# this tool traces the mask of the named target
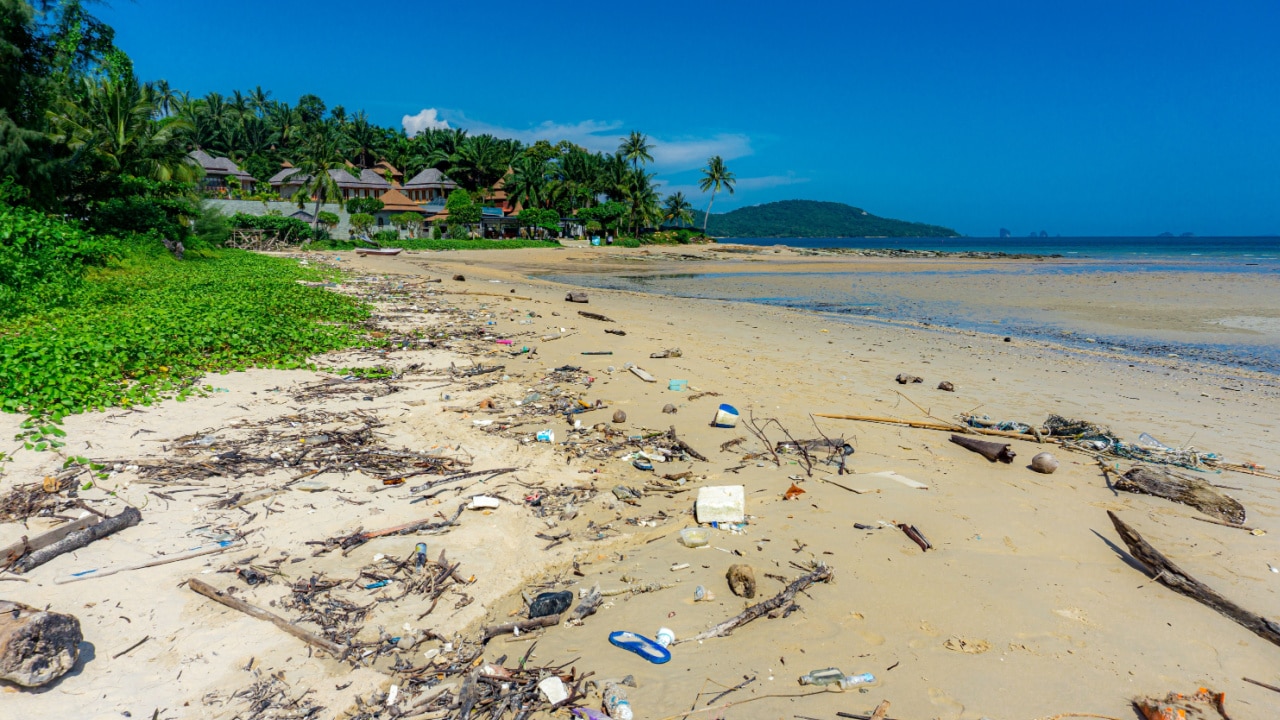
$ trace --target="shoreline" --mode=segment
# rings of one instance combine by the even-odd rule
[[[883,697],[900,717],[1038,717],[1073,711],[1123,716],[1129,697],[1204,684],[1229,692],[1234,718],[1267,718],[1268,692],[1237,681],[1274,659],[1274,648],[1209,610],[1152,583],[1109,547],[1104,508],[1118,511],[1185,568],[1246,607],[1263,612],[1276,603],[1268,539],[1193,521],[1194,510],[1151,497],[1113,493],[1088,457],[1058,452],[1064,467],[1049,477],[1023,467],[1040,446],[1017,439],[1014,465],[992,465],[930,431],[812,419],[821,412],[944,418],[975,410],[996,419],[1039,421],[1049,412],[1106,423],[1128,440],[1143,432],[1275,468],[1280,462],[1270,427],[1280,394],[1263,382],[1242,382],[1238,393],[1202,395],[1222,384],[1185,363],[1121,363],[988,336],[839,323],[815,313],[721,300],[682,300],[630,291],[589,290],[589,304],[565,303],[566,285],[523,276],[530,261],[577,265],[573,249],[529,252],[412,253],[389,259],[324,252],[353,274],[343,290],[383,298],[380,314],[396,328],[426,327],[414,347],[325,358],[325,366],[425,363],[424,377],[473,362],[506,365],[489,379],[438,390],[408,374],[399,393],[311,403],[324,411],[375,410],[397,446],[467,448],[477,468],[522,467],[516,484],[503,478],[446,492],[442,505],[410,505],[402,489],[372,491],[378,481],[362,472],[323,475],[331,492],[283,494],[227,514],[199,508],[210,499],[162,502],[127,468],[114,477],[115,498],[149,501],[143,525],[56,562],[7,589],[10,598],[79,614],[97,655],[45,692],[9,698],[18,713],[58,715],[96,696],[100,717],[190,704],[203,717],[231,717],[239,708],[227,696],[260,676],[285,671],[296,692],[315,688],[330,717],[399,678],[311,657],[292,638],[210,604],[175,584],[255,552],[267,558],[286,550],[304,561],[281,566],[291,579],[321,570],[349,578],[377,552],[402,555],[419,539],[477,575],[466,606],[415,622],[424,605],[381,604],[375,624],[397,633],[404,623],[465,639],[480,625],[509,622],[523,591],[673,585],[651,593],[615,596],[580,627],[557,627],[491,641],[483,659],[523,657],[536,641],[533,664],[574,663],[602,678],[634,675],[639,687],[627,690],[640,718],[680,714],[708,680],[727,686],[758,678],[726,701],[756,698],[751,716],[867,712]],[[296,412],[295,388],[322,376],[309,372],[251,371],[207,379],[231,392],[148,408],[67,418],[70,440],[119,457],[169,457],[177,437],[249,418]],[[788,618],[758,620],[728,637],[676,646],[671,663],[657,667],[609,645],[607,634],[623,628],[648,635],[664,624],[683,639],[743,609],[723,580],[728,564],[749,563],[766,598],[801,573],[794,565],[822,561],[835,568],[836,582],[812,587]],[[718,446],[747,432],[706,427],[720,401],[759,417],[775,417],[798,437],[843,435],[856,445],[851,476],[840,479],[820,468],[812,479],[790,457],[776,468],[755,439],[724,451]],[[69,570],[144,556],[205,518],[265,527],[247,552],[60,587],[48,580]],[[434,536],[404,536],[312,560],[302,542],[416,520],[482,491],[508,498],[492,515],[466,510],[458,527]],[[593,454],[614,410],[626,411],[623,434],[673,427],[710,461],[674,461],[646,474],[612,451]],[[686,549],[675,540],[680,528],[691,526],[692,487],[744,484],[750,520],[744,533],[716,532],[712,549]],[[762,697],[803,692],[794,677],[827,665],[876,674],[882,684],[868,693],[824,693],[801,700]],[[1273,481],[1226,473],[1253,526],[1280,534]],[[585,433],[555,415],[525,417],[519,404],[532,395],[601,400],[608,409],[580,415]],[[23,452],[8,466],[0,487],[49,473],[58,457]],[[896,530],[857,530],[895,521],[914,523],[936,547],[925,554]],[[282,597],[284,581],[238,592],[260,606]],[[106,659],[145,634],[154,637],[121,664]],[[916,491],[872,474],[894,471],[930,486]],[[989,650],[973,655],[947,647],[953,637],[984,643]],[[692,473],[686,486],[652,490],[663,474]],[[229,477],[230,486],[267,487],[278,478]],[[620,369],[631,361],[661,380],[651,385]],[[529,485],[546,493],[547,510],[523,502]],[[900,371],[926,376],[923,386],[893,383]],[[648,262],[640,250],[605,259],[612,263]],[[714,590],[715,601],[693,603],[694,585]],[[618,485],[642,490],[634,503],[618,499]],[[687,379],[689,392],[667,391],[667,378]],[[681,347],[680,358],[651,359],[651,352]],[[540,429],[555,430],[556,443],[531,442]],[[792,482],[805,491],[799,500],[782,499]],[[96,489],[85,494],[109,505],[120,501]],[[232,575],[209,574],[214,585],[237,584]],[[954,394],[933,389],[943,379],[956,383]],[[566,365],[583,370],[549,382]],[[484,337],[512,338],[514,350]],[[23,528],[6,523],[2,541]],[[1223,654],[1203,637],[1222,637]],[[569,497],[577,517],[562,519]],[[210,690],[225,704],[203,704]],[[578,316],[584,309],[614,322]],[[853,494],[823,479],[864,490]]]

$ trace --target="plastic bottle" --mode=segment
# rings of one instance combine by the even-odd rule
[[[663,627],[658,629],[655,640],[658,644],[665,648],[670,646],[675,640],[674,631],[665,627]]]
[[[876,678],[872,673],[865,673],[854,675],[846,675],[836,667],[812,671],[800,677],[799,682],[803,685],[812,685],[823,686],[838,685],[842,690],[854,686],[875,684]]]
[[[625,692],[616,682],[607,682],[602,690],[606,709],[613,720],[633,720],[633,713]]]

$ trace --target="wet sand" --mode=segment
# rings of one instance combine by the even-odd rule
[[[533,663],[573,663],[602,677],[635,676],[631,699],[639,718],[681,717],[701,693],[757,679],[720,702],[752,700],[724,717],[833,717],[836,711],[867,713],[886,698],[896,718],[1042,718],[1075,711],[1130,718],[1129,698],[1207,686],[1226,692],[1233,718],[1274,718],[1278,696],[1240,680],[1243,675],[1280,685],[1280,650],[1216,613],[1151,582],[1125,553],[1104,511],[1114,510],[1187,571],[1247,608],[1275,618],[1280,605],[1275,539],[1280,533],[1280,491],[1271,479],[1231,473],[1209,477],[1244,504],[1261,536],[1197,521],[1195,510],[1156,498],[1114,493],[1089,457],[1055,450],[1063,467],[1052,476],[1033,474],[1024,462],[1044,447],[1015,439],[1013,465],[993,464],[947,441],[947,433],[811,418],[812,412],[950,419],[964,411],[1038,423],[1051,413],[1103,423],[1128,440],[1146,431],[1172,445],[1190,444],[1238,460],[1280,467],[1274,429],[1280,395],[1275,378],[1168,358],[1132,359],[974,332],[839,322],[821,314],[741,303],[592,289],[588,305],[564,303],[565,286],[528,277],[541,272],[696,272],[905,271],[1009,267],[1010,261],[869,261],[681,248],[671,250],[573,249],[492,253],[409,253],[396,258],[343,259],[356,272],[443,279],[440,290],[518,296],[447,295],[449,302],[494,317],[496,331],[538,351],[515,359],[493,347],[510,381],[475,393],[410,390],[362,403],[387,418],[394,438],[418,446],[464,444],[486,466],[520,465],[520,483],[588,489],[578,517],[551,528],[527,506],[510,502],[491,515],[465,514],[458,529],[426,540],[477,575],[472,604],[425,621],[441,634],[473,638],[480,623],[509,621],[522,605],[519,591],[668,584],[654,593],[615,596],[584,624],[491,641],[484,658],[521,657],[536,639]],[[209,573],[232,559],[196,560],[69,585],[50,583],[64,572],[146,555],[208,519],[207,499],[159,504],[125,471],[114,477],[117,496],[145,506],[143,525],[35,570],[26,582],[0,582],[6,598],[80,614],[94,658],[44,692],[5,696],[19,716],[139,716],[231,717],[244,711],[225,697],[252,680],[245,664],[255,657],[259,672],[287,671],[291,684],[322,692],[331,718],[392,678],[308,656],[305,646],[270,627],[212,605],[176,584],[194,574],[224,587],[232,576]],[[554,368],[579,365],[598,379],[582,395],[609,405],[583,423],[606,422],[614,409],[626,411],[628,431],[675,429],[710,461],[660,464],[656,474],[693,473],[690,492],[648,493],[634,506],[617,501],[613,486],[643,487],[650,476],[622,459],[566,459],[568,423],[553,418],[507,437],[485,434],[465,416],[441,410],[490,398],[509,409]],[[163,439],[291,407],[267,390],[312,378],[314,374],[253,371],[212,380],[232,392],[131,412],[69,418],[67,433],[101,457],[163,456]],[[249,553],[308,555],[301,542],[415,519],[424,513],[400,491],[370,493],[368,476],[326,476],[341,492],[284,495],[269,521],[259,516]],[[747,601],[731,595],[724,574],[733,562],[752,565],[763,597],[772,596],[813,561],[833,566],[836,580],[810,588],[787,618],[758,620],[727,637],[676,646],[671,663],[656,666],[607,644],[612,629],[651,634],[664,625],[686,638],[741,611]],[[775,418],[796,437],[844,436],[857,447],[848,477],[821,468],[811,477],[789,457],[777,468],[749,433],[707,426],[720,401],[757,418]],[[743,534],[713,531],[712,548],[691,550],[678,544],[698,486],[743,484],[750,520]],[[865,692],[808,694],[795,677],[827,666],[878,675],[880,686]],[[1151,293],[1087,283],[1051,304],[1089,300],[1110,323]],[[377,552],[403,551],[407,536],[359,548],[348,560],[304,561],[289,573],[350,573]],[[50,473],[61,458],[24,452],[8,465],[0,489]],[[1260,317],[1267,287],[1252,293],[1214,295],[1223,317]],[[390,352],[388,363],[468,364],[456,351]],[[1012,272],[991,279],[1008,298],[1039,297]],[[936,548],[926,554],[891,524],[915,524]],[[278,585],[241,589],[240,596],[263,605],[282,595]],[[1176,292],[1140,311],[1156,318],[1168,305],[1194,305]],[[422,609],[392,608],[378,621],[397,628]],[[870,474],[891,470],[929,486],[921,491]],[[535,534],[564,530],[572,537],[551,551]],[[659,378],[653,385],[619,370],[631,361]],[[542,427],[557,431],[555,445],[523,442]],[[516,498],[523,485],[500,482],[485,490]],[[267,484],[271,476],[226,479],[237,488]],[[118,661],[109,657],[145,635],[153,639]],[[693,603],[697,584],[712,590],[715,601]],[[900,371],[923,376],[924,384],[897,385]],[[537,339],[562,327],[575,333],[551,343]],[[20,525],[4,525],[0,542],[25,534]],[[649,359],[649,354],[675,346],[681,358]],[[939,281],[915,291],[961,293]],[[671,378],[687,379],[690,392],[667,391]],[[806,491],[795,501],[782,498],[793,482]],[[580,317],[580,309],[606,315],[612,324]],[[748,438],[738,449],[718,449],[737,436]],[[954,394],[934,389],[941,379],[956,384]],[[985,652],[957,652],[958,638]]]

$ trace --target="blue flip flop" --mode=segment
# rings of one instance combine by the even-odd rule
[[[665,648],[649,638],[627,631],[615,631],[609,635],[609,642],[617,647],[630,651],[655,664],[662,664],[668,662],[671,658],[671,653]]]

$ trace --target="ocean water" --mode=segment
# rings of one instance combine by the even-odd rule
[[[724,241],[752,245],[771,246],[780,244],[800,248],[826,248],[924,250],[951,252],[1003,252],[1013,254],[1059,255],[1070,258],[1093,258],[1105,260],[1162,261],[1193,261],[1197,258],[1214,259],[1241,259],[1247,262],[1280,263],[1280,236],[1254,237],[1042,237],[982,238],[973,237],[951,238],[737,238]]]
[[[783,244],[793,247],[1002,252],[1014,254],[1062,255],[1066,262],[1020,263],[1006,267],[986,264],[972,269],[807,273],[699,272],[599,274],[559,274],[548,278],[567,283],[675,296],[759,303],[819,312],[851,322],[902,322],[1043,340],[1070,348],[1111,351],[1123,356],[1176,358],[1280,375],[1280,317],[1246,317],[1239,326],[1256,332],[1222,335],[1181,332],[1176,323],[1164,329],[1122,329],[1035,310],[1035,296],[1024,303],[966,303],[917,291],[922,282],[937,287],[955,283],[1000,285],[1005,274],[1069,285],[1074,274],[1091,283],[1112,274],[1118,283],[1128,274],[1179,273],[1211,278],[1214,286],[1231,283],[1233,276],[1280,294],[1280,238],[1087,238],[833,239],[767,239],[733,240],[764,246]]]

